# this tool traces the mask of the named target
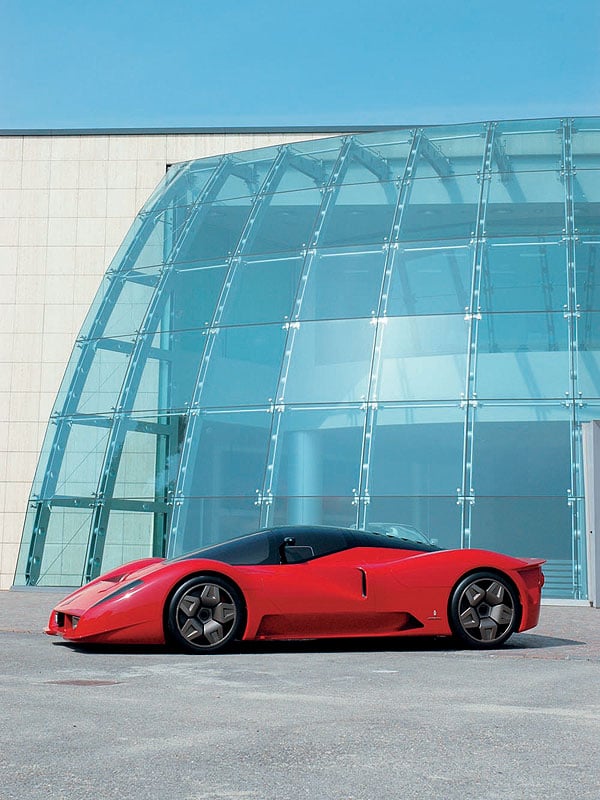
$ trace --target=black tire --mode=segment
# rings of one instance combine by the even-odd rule
[[[453,633],[464,643],[473,648],[495,648],[501,646],[519,626],[521,610],[518,594],[511,581],[501,574],[489,571],[480,571],[468,575],[460,581],[453,591],[450,601],[449,614],[450,623]]]
[[[239,637],[243,628],[245,613],[243,598],[238,588],[225,579],[215,575],[199,575],[191,578],[178,587],[171,599],[167,608],[166,621],[167,637],[178,647],[187,652],[198,654],[219,652],[224,649]]]

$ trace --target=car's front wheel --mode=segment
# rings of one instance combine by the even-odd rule
[[[504,576],[491,572],[481,571],[467,576],[457,585],[452,594],[450,602],[450,622],[454,634],[470,647],[493,648],[502,645],[518,627],[520,616],[520,607],[518,595],[511,582]]]
[[[166,622],[168,636],[178,646],[188,652],[197,653],[212,653],[223,649],[238,637],[242,628],[244,617],[244,603],[240,592],[232,583],[218,576],[200,575],[189,579],[176,590],[169,603]]]

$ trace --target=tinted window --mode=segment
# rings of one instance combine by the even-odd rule
[[[354,532],[355,546],[366,547],[374,547],[427,552],[436,551],[442,549],[435,545],[402,539],[383,533],[359,530]]]
[[[199,558],[211,559],[232,565],[252,565],[274,563],[278,563],[269,558],[269,540],[265,531],[203,548],[175,559],[175,561]]]
[[[296,546],[312,548],[314,559],[341,551],[353,546],[350,532],[342,529],[322,527],[284,527],[271,530],[271,536],[273,548],[277,552],[284,539],[288,537],[294,539]]]

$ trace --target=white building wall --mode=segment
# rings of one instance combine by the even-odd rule
[[[324,133],[265,134],[207,133],[203,134],[0,136],[0,590],[12,585],[30,489],[51,410],[76,337],[106,269],[135,216],[165,172],[166,164],[258,147],[324,137]]]

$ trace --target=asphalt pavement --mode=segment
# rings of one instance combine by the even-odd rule
[[[230,653],[211,656],[184,655],[165,648],[77,648],[40,633],[59,593],[0,591],[0,800],[107,799],[210,800],[437,800],[600,798],[600,610],[583,607],[543,606],[540,624],[533,632],[514,635],[503,649],[483,652],[465,650],[444,639],[364,640],[240,645]]]

